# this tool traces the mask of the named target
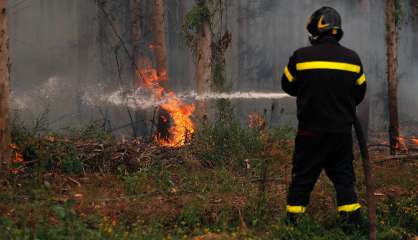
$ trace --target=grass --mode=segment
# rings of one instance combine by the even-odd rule
[[[129,161],[123,161],[116,165],[111,162],[110,150],[106,150],[95,157],[83,154],[77,144],[82,142],[103,144],[103,148],[117,150],[115,141],[109,135],[93,125],[85,129],[73,130],[63,134],[14,127],[14,139],[19,150],[32,157],[33,164],[27,165],[24,173],[14,174],[3,171],[0,178],[0,239],[280,239],[285,240],[368,239],[365,229],[346,236],[340,228],[334,205],[333,187],[325,176],[321,176],[312,195],[308,214],[296,227],[283,222],[286,192],[290,177],[290,166],[294,133],[293,129],[275,129],[270,133],[262,128],[245,128],[234,122],[218,122],[200,129],[189,145],[179,149],[157,150],[155,154],[147,157],[150,161],[138,168],[128,167]],[[376,165],[378,192],[383,194],[378,199],[379,239],[414,239],[418,232],[418,204],[416,168],[405,162],[404,164]],[[356,165],[360,200],[363,204],[365,196],[360,166]],[[156,148],[151,143],[148,148]],[[405,180],[397,179],[403,177],[409,178]],[[130,148],[122,148],[123,152]]]

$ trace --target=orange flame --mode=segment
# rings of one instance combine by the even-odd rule
[[[411,140],[414,144],[418,146],[418,138],[417,137],[413,137]]]
[[[24,167],[25,163],[23,155],[20,153],[16,144],[10,144],[9,146],[13,153],[11,160],[12,167],[9,171],[13,174],[17,174],[25,172],[24,171]]]
[[[160,105],[160,108],[165,110],[172,117],[172,123],[169,129],[170,135],[168,139],[160,137],[158,133],[155,138],[161,146],[170,147],[179,147],[184,145],[190,135],[194,133],[194,126],[191,117],[195,109],[194,104],[188,104],[180,100],[175,93],[162,87],[160,83],[167,79],[167,71],[158,72],[155,68],[152,68],[150,62],[146,60],[143,65],[145,66],[137,71],[140,76],[142,81],[142,85],[151,91],[156,101],[160,100],[164,95],[168,100]]]
[[[407,152],[408,148],[406,143],[406,139],[403,137],[398,137],[397,140],[398,140],[396,146],[395,145],[396,149],[402,150],[406,150]]]

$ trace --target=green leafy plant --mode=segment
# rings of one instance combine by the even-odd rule
[[[251,158],[262,150],[263,144],[261,138],[260,133],[254,129],[241,127],[240,123],[235,120],[229,121],[218,121],[212,124],[208,124],[202,127],[196,135],[194,139],[194,145],[193,143],[194,152],[201,161],[207,166],[224,165],[241,162],[246,158]]]

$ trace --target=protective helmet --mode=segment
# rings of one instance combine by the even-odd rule
[[[327,35],[333,36],[339,41],[343,36],[342,23],[340,14],[333,8],[329,7],[322,7],[313,13],[309,20],[307,25],[307,29],[310,34],[310,38],[311,42],[316,41],[319,37]]]

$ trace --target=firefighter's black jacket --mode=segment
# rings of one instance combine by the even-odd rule
[[[315,44],[295,51],[284,71],[282,78],[282,89],[289,94],[297,97],[297,106],[298,112],[299,128],[305,130],[325,132],[350,132],[355,118],[356,106],[363,100],[366,90],[366,78],[363,71],[363,67],[359,56],[353,51],[340,45],[337,40],[331,37],[324,37]]]

